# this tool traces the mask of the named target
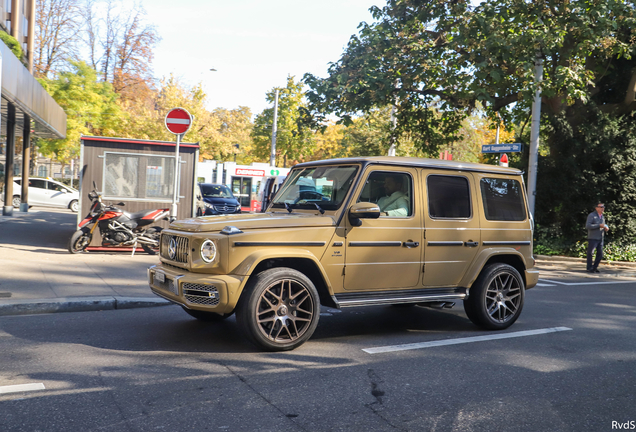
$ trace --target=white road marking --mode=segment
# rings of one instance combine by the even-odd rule
[[[29,384],[14,385],[4,386],[0,386],[0,394],[15,393],[20,392],[40,390],[44,390],[45,388],[44,383],[31,383]]]
[[[365,353],[374,354],[410,350],[434,347],[486,341],[529,336],[572,330],[571,328],[565,327],[549,328],[516,332],[493,334],[481,336],[463,338],[440,340],[428,342],[417,343],[380,347],[362,349]]]
[[[538,282],[536,286],[544,286],[542,287],[556,286],[555,284],[539,283]]]
[[[610,284],[624,284],[629,283],[633,284],[636,283],[636,280],[628,281],[621,280],[619,281],[609,281],[587,282],[561,282],[550,280],[546,280],[544,279],[541,281],[560,285],[572,286],[577,285],[587,285]]]

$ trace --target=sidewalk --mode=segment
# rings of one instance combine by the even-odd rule
[[[172,303],[158,297],[151,292],[147,282],[147,268],[159,261],[157,256],[148,255],[140,247],[132,257],[130,252],[97,252],[72,255],[67,250],[67,242],[76,227],[77,215],[67,210],[35,207],[26,213],[15,211],[12,217],[0,215],[0,315],[12,315],[41,313],[119,309],[167,305]]]

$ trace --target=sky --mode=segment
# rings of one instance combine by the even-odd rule
[[[156,78],[166,77],[173,74],[189,87],[201,82],[208,97],[208,108],[234,109],[243,106],[249,107],[254,116],[272,105],[266,101],[266,93],[275,87],[285,87],[288,74],[298,81],[308,72],[326,78],[329,63],[338,61],[351,36],[358,33],[358,25],[362,22],[374,22],[368,8],[374,5],[381,7],[387,3],[383,0],[143,0],[149,22],[155,26],[162,39],[155,48],[153,66]]]

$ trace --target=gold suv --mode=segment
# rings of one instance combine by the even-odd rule
[[[268,207],[267,212],[205,217],[177,221],[161,232],[160,263],[148,270],[150,287],[154,293],[182,306],[194,318],[209,321],[222,320],[236,312],[237,322],[249,339],[263,349],[277,351],[294,349],[310,338],[318,323],[321,305],[338,308],[357,306],[411,304],[450,307],[458,300],[463,300],[465,312],[471,321],[482,328],[498,330],[507,328],[517,320],[523,308],[525,290],[536,285],[538,276],[532,255],[532,222],[527,208],[522,176],[519,170],[488,165],[425,159],[390,157],[363,157],[303,163],[295,166]]]

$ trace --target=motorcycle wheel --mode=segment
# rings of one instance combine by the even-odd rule
[[[92,235],[89,231],[81,230],[77,230],[71,237],[68,244],[68,250],[71,254],[75,254],[85,252],[86,248],[90,243],[92,239]]]
[[[152,239],[156,240],[157,242],[156,246],[146,244],[142,244],[143,250],[150,255],[155,255],[159,253],[160,245],[159,243],[160,239],[161,232],[163,228],[158,226],[152,226],[145,231],[145,236]]]

